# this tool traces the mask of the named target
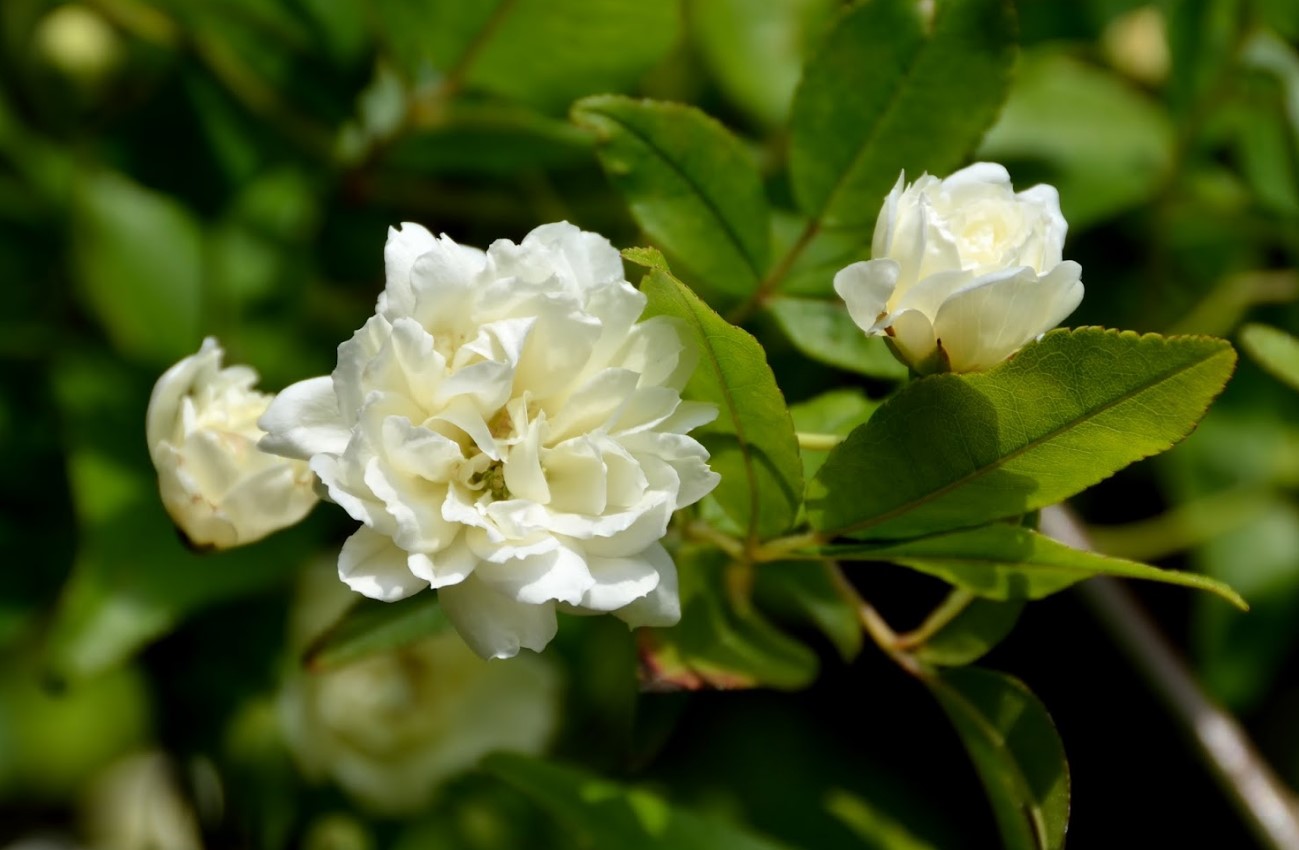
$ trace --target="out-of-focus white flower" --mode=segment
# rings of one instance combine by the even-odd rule
[[[96,778],[83,803],[83,817],[92,846],[98,850],[201,850],[200,829],[195,813],[181,792],[177,767],[164,752],[151,751],[137,753],[119,760]]]
[[[1105,28],[1102,34],[1100,46],[1106,57],[1115,68],[1142,83],[1157,87],[1167,79],[1171,64],[1166,21],[1162,10],[1154,4],[1133,9],[1114,18]]]
[[[646,299],[625,280],[620,257],[606,239],[562,222],[537,228],[519,244],[499,240],[486,252],[464,247],[413,224],[390,232],[385,252],[388,279],[374,315],[339,351],[335,372],[286,388],[262,419],[264,449],[309,460],[331,497],[363,526],[342,546],[338,573],[351,588],[376,599],[396,600],[433,586],[456,631],[483,657],[510,657],[522,647],[541,651],[556,633],[556,609],[613,612],[631,625],[673,625],[680,617],[675,568],[661,541],[673,510],[697,501],[717,484],[705,449],[685,432],[717,415],[715,406],[681,401],[679,392],[694,367],[675,325],[663,317],[637,322]]]
[[[371,655],[340,668],[317,673],[300,673],[289,680],[280,696],[280,715],[286,739],[303,772],[313,779],[329,778],[370,809],[392,816],[425,808],[444,781],[470,768],[489,752],[507,751],[536,754],[544,750],[554,732],[558,716],[560,680],[552,664],[541,656],[527,656],[496,664],[478,657],[452,632],[444,632],[387,652]]]
[[[76,3],[69,3],[55,8],[40,21],[33,35],[33,39],[39,50],[50,63],[71,77],[88,82],[96,81],[119,62],[122,52],[121,39],[116,30],[94,8]]]
[[[197,354],[185,358],[162,374],[151,393],[146,420],[146,435],[164,504],[173,521],[194,545],[221,549],[249,543],[299,521],[317,501],[311,471],[306,464],[263,452],[256,444],[265,434],[256,424],[273,397],[252,389],[259,377],[252,368],[237,366],[221,369],[223,352],[215,338],[206,338]]]
[[[919,373],[981,370],[996,364],[1073,313],[1084,295],[1079,264],[1061,259],[1067,224],[1060,211],[1057,191],[1044,184],[1014,194],[1007,171],[995,163],[976,163],[942,180],[926,174],[908,186],[903,174],[885,200],[875,228],[871,260],[850,265],[835,275],[834,285],[856,323],[870,335],[887,335],[896,355]]]

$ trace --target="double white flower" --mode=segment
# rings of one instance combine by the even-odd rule
[[[299,521],[317,502],[313,476],[306,464],[262,452],[256,444],[265,434],[256,424],[271,402],[271,396],[252,389],[259,378],[253,369],[243,366],[221,367],[223,352],[215,338],[206,338],[199,352],[183,359],[160,376],[152,392],[146,416],[146,436],[157,473],[162,501],[173,521],[193,545],[220,549],[250,543]]]
[[[562,222],[537,228],[518,245],[500,240],[483,253],[411,224],[390,232],[385,254],[388,281],[372,318],[340,349],[335,372],[287,387],[262,418],[265,450],[308,460],[332,499],[363,525],[343,544],[338,573],[351,588],[376,599],[396,600],[433,586],[454,628],[481,656],[510,657],[522,647],[540,651],[556,633],[556,609],[612,612],[632,625],[673,625],[680,617],[674,565],[661,543],[673,510],[696,502],[717,484],[706,450],[685,432],[714,418],[714,406],[681,401],[679,393],[694,366],[673,323],[660,317],[638,322],[646,299],[625,280],[620,257],[606,239]]]
[[[1004,166],[979,162],[941,180],[926,174],[909,186],[902,175],[886,199],[875,228],[871,260],[850,265],[837,274],[833,283],[855,322],[870,335],[888,335],[895,354],[919,373],[981,370],[997,364],[1071,314],[1084,296],[1079,264],[1061,259],[1067,224],[1060,211],[1057,191],[1045,184],[1015,194]]]

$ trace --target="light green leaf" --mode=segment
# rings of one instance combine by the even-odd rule
[[[1249,324],[1240,330],[1239,339],[1241,348],[1267,372],[1292,388],[1299,390],[1299,339],[1281,330],[1261,324]]]
[[[937,850],[935,845],[914,835],[904,824],[894,819],[891,813],[885,811],[883,806],[879,806],[841,789],[832,790],[826,801],[826,809],[857,836],[865,841],[869,847],[885,850]]]
[[[907,0],[870,0],[848,10],[805,70],[792,107],[789,174],[799,207],[814,219],[836,226],[870,228],[874,223],[884,197],[903,167],[915,178],[922,170],[945,175],[967,157],[993,120],[1007,90],[1015,54],[1015,17],[1012,5],[1004,0],[939,0],[931,5]]]
[[[764,610],[783,620],[787,618],[812,624],[827,637],[846,661],[857,657],[863,642],[863,634],[856,603],[839,579],[837,567],[825,561],[783,561],[776,563],[759,564],[755,567],[754,600]]]
[[[303,656],[303,663],[315,672],[341,666],[371,654],[397,648],[444,629],[449,624],[440,607],[436,593],[424,592],[393,603],[364,599],[358,600],[343,616],[310,644]]]
[[[685,389],[686,397],[716,403],[721,411],[717,421],[694,432],[711,452],[710,466],[723,477],[713,496],[754,540],[776,535],[790,527],[801,505],[803,488],[802,466],[792,421],[760,343],[748,333],[726,322],[660,265],[649,273],[640,286],[649,299],[647,313],[671,316],[681,321],[687,342],[696,348],[700,361]],[[634,263],[644,260],[644,253],[623,254]]]
[[[949,602],[956,596],[963,604],[912,650],[912,654],[923,663],[944,666],[962,666],[978,660],[1011,633],[1026,602],[1022,599],[996,600],[970,596],[967,591],[956,590]]]
[[[906,385],[834,451],[809,487],[807,510],[812,525],[826,534],[879,538],[910,537],[1015,516],[1064,500],[1133,462],[1168,449],[1193,429],[1232,372],[1236,355],[1227,341],[1204,337],[1167,337],[1086,328],[1054,331],[987,373],[933,375]]]
[[[1117,76],[1058,51],[1039,50],[1022,57],[1011,92],[997,123],[987,132],[978,156],[1012,164],[1025,163],[1025,172],[1058,188],[1063,211],[1072,229],[1079,229],[1147,201],[1164,185],[1172,165],[1175,132],[1164,108]]]
[[[769,125],[784,123],[807,55],[834,19],[838,0],[708,0],[686,4],[691,31],[705,61],[719,85],[731,100],[748,114]]]
[[[717,121],[693,107],[613,96],[598,96],[582,100],[573,107],[572,120],[598,134],[600,160],[613,185],[623,194],[638,224],[700,292],[721,298],[746,296],[756,288],[769,262],[771,221],[761,177],[743,145]]]
[[[676,559],[679,568],[682,617],[680,624],[670,629],[641,629],[637,633],[640,642],[642,686],[648,690],[693,690],[705,688],[735,689],[764,686],[788,690],[802,689],[816,679],[818,660],[812,650],[775,628],[744,599],[737,604],[732,583],[742,579],[744,568],[731,562],[718,549],[687,546],[678,551]]]
[[[107,173],[84,176],[76,200],[76,223],[72,259],[80,287],[90,309],[104,327],[117,350],[151,364],[166,365],[198,349],[200,332],[203,232],[195,216],[171,198],[136,185],[120,175]]]
[[[903,380],[909,372],[889,351],[883,337],[869,337],[851,319],[843,302],[780,297],[768,301],[768,308],[794,346],[808,357],[838,368],[885,380]]]
[[[895,543],[828,546],[817,553],[841,560],[889,561],[935,576],[984,597],[995,599],[1037,599],[1057,592],[1081,580],[1100,575],[1150,580],[1210,591],[1243,610],[1249,605],[1229,586],[1199,574],[1163,569],[1073,548],[1024,527],[1005,524],[991,525]]]
[[[513,754],[500,753],[485,758],[481,768],[525,794],[581,839],[570,845],[631,850],[778,850],[783,845],[750,834],[739,827],[711,817],[705,817],[677,807],[650,792],[621,785],[578,769]]]
[[[1052,720],[1038,699],[1019,681],[1004,674],[973,668],[954,668],[926,678],[926,682],[954,724],[974,764],[990,800],[1005,850],[1056,850],[1063,847],[1069,816],[1070,777],[1064,749]]]

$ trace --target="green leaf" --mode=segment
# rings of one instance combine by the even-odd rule
[[[1299,339],[1281,330],[1266,325],[1251,323],[1241,329],[1239,336],[1241,348],[1267,372],[1292,388],[1299,390]]]
[[[1056,850],[1063,847],[1069,816],[1070,777],[1064,749],[1052,720],[1038,699],[1019,681],[1004,674],[973,668],[955,668],[924,678],[961,737],[990,799],[1005,850]]]
[[[657,850],[662,847],[677,850],[777,850],[783,845],[749,834],[737,826],[676,807],[650,792],[621,785],[580,770],[514,754],[499,753],[485,758],[481,768],[525,794],[583,840],[569,845],[627,850]]]
[[[578,102],[571,111],[574,122],[597,133],[599,158],[612,183],[623,194],[639,226],[657,243],[698,290],[719,297],[743,297],[756,289],[769,263],[771,221],[761,177],[743,145],[717,121],[691,106],[598,95]]]
[[[1168,449],[1193,429],[1232,372],[1236,355],[1227,341],[1204,337],[1167,337],[1086,328],[1054,331],[986,373],[934,375],[906,385],[834,451],[809,487],[807,510],[812,525],[826,534],[878,538],[910,537],[1019,515],[1064,500],[1133,462]]]
[[[1210,591],[1245,611],[1249,605],[1229,586],[1199,574],[1163,569],[1073,548],[1026,528],[1005,524],[991,525],[894,543],[827,546],[817,553],[834,559],[889,561],[932,575],[977,594],[992,599],[1037,599],[1058,592],[1088,577],[1103,575],[1150,580]]]
[[[751,540],[779,534],[791,525],[801,505],[803,489],[802,464],[790,415],[761,345],[752,335],[727,323],[685,286],[659,266],[648,274],[640,286],[649,299],[648,313],[671,316],[682,322],[687,342],[696,348],[701,359],[684,391],[688,398],[716,403],[721,411],[717,421],[694,432],[711,452],[710,466],[723,477],[713,495],[729,514],[746,529]],[[643,254],[624,255],[634,262]]]
[[[1015,165],[1025,163],[1023,171],[1058,188],[1063,211],[1072,229],[1078,229],[1144,203],[1163,187],[1173,163],[1174,130],[1165,109],[1116,75],[1057,51],[1038,50],[1023,56],[1009,97],[999,119],[984,138],[978,156]]]
[[[944,666],[962,666],[976,661],[1007,637],[1013,629],[1025,604],[1024,599],[996,600],[969,596],[967,592],[958,590],[952,593],[962,604],[956,612],[925,636],[924,640],[911,653],[923,663]]]
[[[489,92],[552,110],[561,110],[580,95],[626,90],[668,53],[681,30],[679,4],[633,0],[485,0],[468,4],[457,0],[432,0],[416,4],[400,0],[382,0],[378,5],[382,35],[410,78],[416,81],[451,77],[469,88]]]
[[[76,200],[73,254],[74,269],[88,306],[104,327],[116,348],[129,356],[154,364],[168,364],[196,350],[199,344],[202,276],[203,232],[195,216],[171,198],[140,187],[120,175],[105,173],[83,177]]]
[[[721,88],[733,103],[763,123],[774,126],[784,122],[807,55],[823,35],[835,16],[837,0],[710,0],[686,4],[690,28],[704,60]]]
[[[792,106],[789,168],[793,191],[801,209],[813,218],[835,226],[871,228],[884,197],[903,167],[917,177],[922,170],[945,175],[967,157],[993,120],[1007,90],[1015,54],[1015,18],[1012,5],[1004,0],[939,0],[931,5],[908,0],[871,0],[850,8],[808,65]]]
[[[783,620],[788,619],[808,623],[822,632],[833,644],[845,662],[855,658],[863,644],[863,634],[855,600],[846,592],[834,565],[822,561],[787,561],[760,564],[755,567],[754,600],[764,610]]]
[[[443,630],[448,624],[435,593],[424,592],[393,603],[362,599],[348,609],[344,616],[311,642],[303,657],[303,663],[315,672],[345,665],[362,657],[400,647],[426,636]]]
[[[909,372],[890,352],[882,337],[868,337],[851,319],[843,302],[782,297],[767,301],[768,308],[794,346],[806,356],[832,366],[872,377],[889,380],[903,380]]]
[[[819,660],[811,650],[774,627],[744,599],[736,603],[735,583],[745,580],[744,567],[733,563],[717,549],[688,546],[677,552],[682,610],[681,624],[669,629],[640,629],[637,633],[640,642],[642,684],[645,689],[655,691],[711,688],[730,689],[764,686],[788,690],[801,689],[815,680]]]
[[[865,799],[840,789],[833,789],[826,801],[826,809],[855,835],[865,841],[869,847],[885,850],[938,850],[935,845],[914,835],[904,824],[898,821],[881,806],[873,804]]]

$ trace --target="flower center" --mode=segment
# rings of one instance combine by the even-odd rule
[[[486,490],[491,496],[493,500],[502,500],[509,499],[511,495],[505,481],[504,461],[493,461],[484,469],[474,473],[469,479],[470,486]]]

